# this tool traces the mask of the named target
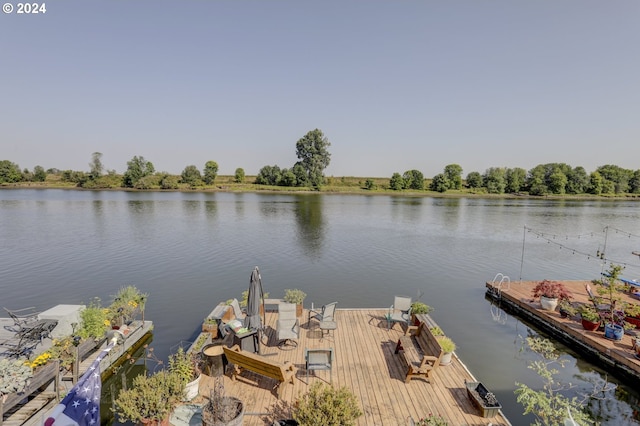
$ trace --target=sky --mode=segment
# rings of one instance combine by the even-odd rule
[[[521,0],[416,1],[342,0],[228,0],[45,1],[46,13],[17,14],[18,1],[2,0],[14,7],[13,13],[0,13],[0,160],[9,160],[31,170],[34,166],[88,171],[92,153],[100,151],[105,168],[122,173],[133,156],[142,156],[159,170],[178,175],[189,164],[202,169],[209,159],[218,162],[220,174],[232,175],[238,167],[253,176],[266,164],[289,168],[297,161],[295,145],[309,130],[321,129],[330,142],[331,161],[324,173],[328,176],[386,177],[416,168],[428,178],[442,172],[447,164],[460,164],[464,176],[473,171],[483,173],[490,167],[519,167],[529,170],[539,164],[562,163],[592,171],[608,163],[632,170],[640,169],[640,0]]]

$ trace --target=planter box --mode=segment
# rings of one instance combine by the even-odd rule
[[[474,405],[480,409],[483,417],[488,418],[493,417],[499,413],[497,412],[501,409],[501,405],[496,401],[495,404],[490,405],[484,400],[485,396],[489,391],[482,383],[478,382],[467,382],[466,384],[467,392]]]

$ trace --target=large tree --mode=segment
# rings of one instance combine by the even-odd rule
[[[409,170],[405,172],[403,176],[404,182],[404,187],[409,189],[422,190],[424,189],[424,176],[420,171],[413,169],[414,170]]]
[[[391,177],[389,185],[390,189],[395,190],[400,190],[404,189],[404,187],[405,183],[403,178],[400,174],[396,172],[397,173],[393,173],[392,177]]]
[[[243,168],[237,168],[235,171],[235,177],[234,181],[237,183],[243,183],[245,179],[245,172]]]
[[[133,188],[139,180],[154,173],[155,171],[153,164],[151,162],[147,161],[141,156],[134,156],[127,164],[128,167],[123,176],[123,186],[126,187]]]
[[[307,174],[307,181],[310,186],[318,188],[323,182],[323,172],[330,162],[330,155],[328,148],[331,144],[325,136],[322,131],[318,129],[311,130],[303,137],[296,142],[296,154],[302,166]]]
[[[18,165],[8,160],[2,160],[0,163],[0,183],[9,183],[18,182],[22,180],[22,174]]]
[[[89,164],[90,168],[89,178],[93,180],[97,179],[102,176],[104,168],[102,162],[102,153],[98,152],[94,152],[92,155],[92,160]]]
[[[187,165],[181,174],[181,181],[190,185],[191,186],[197,186],[201,185],[202,181],[202,176],[200,172],[195,165]]]
[[[450,164],[445,166],[443,174],[448,182],[449,189],[461,190],[462,186],[462,179],[461,175],[463,171],[462,167],[457,164]]]
[[[206,184],[209,185],[213,184],[217,176],[218,170],[218,165],[215,161],[211,161],[211,160],[206,162],[203,170],[204,174],[203,179]]]
[[[44,182],[46,180],[47,174],[42,166],[36,165],[38,166],[35,166],[33,171],[34,181],[40,182]]]

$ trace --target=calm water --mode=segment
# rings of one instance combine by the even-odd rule
[[[350,195],[279,195],[275,194],[92,192],[65,190],[0,190],[0,292],[3,306],[17,308],[32,305],[44,310],[56,304],[87,304],[94,295],[107,302],[121,286],[131,284],[150,294],[146,317],[155,321],[154,348],[164,358],[178,342],[192,339],[204,316],[220,301],[238,296],[248,287],[249,274],[255,265],[260,266],[264,288],[273,297],[282,297],[285,288],[300,288],[308,294],[306,305],[339,301],[339,307],[388,307],[397,293],[417,297],[434,307],[433,317],[458,345],[458,354],[476,377],[495,392],[513,424],[527,424],[513,394],[516,380],[538,387],[540,381],[525,367],[530,355],[521,352],[522,338],[530,331],[526,325],[496,309],[484,298],[484,284],[500,272],[514,280],[565,279],[594,279],[603,268],[595,253],[606,249],[607,257],[625,265],[624,277],[640,279],[640,262],[630,251],[640,250],[640,203],[625,201],[583,201],[451,199]],[[621,385],[591,406],[609,424],[636,424],[631,418],[638,405],[636,394]],[[566,379],[588,390],[588,381],[604,378],[594,367],[567,354],[570,363],[563,373]]]

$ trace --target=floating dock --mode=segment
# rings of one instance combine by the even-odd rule
[[[364,414],[355,423],[362,426],[385,425],[409,425],[411,419],[416,421],[431,414],[442,416],[450,425],[484,425],[503,426],[511,425],[500,410],[489,417],[483,417],[481,411],[469,397],[465,382],[476,382],[475,378],[455,354],[451,364],[437,367],[432,373],[429,381],[418,377],[405,384],[406,366],[399,355],[394,353],[398,340],[404,333],[406,326],[398,323],[389,328],[386,319],[387,309],[338,309],[335,315],[336,329],[329,332],[321,330],[317,321],[307,322],[308,313],[305,309],[300,319],[301,326],[297,348],[279,349],[276,330],[277,312],[266,311],[265,331],[259,353],[269,360],[293,363],[298,369],[294,384],[282,384],[282,393],[279,399],[273,390],[276,381],[246,370],[233,382],[227,374],[223,376],[226,395],[240,398],[245,404],[244,425],[260,425],[271,424],[275,421],[290,418],[290,409],[296,398],[304,394],[312,383],[319,381],[338,387],[345,387],[354,393]],[[333,348],[335,359],[332,371],[314,371],[307,377],[305,369],[305,349]],[[200,395],[196,400],[208,397],[215,379],[204,375],[200,383]],[[436,325],[428,315],[418,315],[419,319],[431,326]],[[184,419],[173,424],[188,424],[190,420]]]
[[[539,301],[532,298],[532,290],[539,281],[519,281],[517,282],[486,282],[487,297],[491,298],[500,308],[523,318],[537,327],[543,332],[552,336],[577,352],[581,353],[584,357],[595,364],[600,365],[625,381],[637,387],[640,383],[640,360],[635,356],[634,343],[638,330],[625,333],[622,340],[616,341],[604,337],[604,333],[600,331],[588,331],[583,328],[579,318],[562,318],[559,312],[543,310]],[[591,304],[585,286],[592,281],[565,281],[561,281],[572,294],[572,302],[577,302]],[[623,300],[640,305],[638,300],[627,294],[622,294]]]
[[[61,398],[86,371],[108,344],[107,339],[96,342],[85,342],[80,344],[77,349],[81,359],[73,373],[61,368],[58,362],[50,362],[36,371],[27,390],[21,395],[12,394],[8,396],[7,400],[2,406],[0,421],[0,426],[32,426],[41,425],[43,418],[46,418],[50,410],[58,404]],[[136,350],[150,340],[153,323],[149,321],[141,321],[137,320],[121,330],[119,342],[100,363],[103,382],[109,377],[114,369],[128,359],[127,355]],[[12,338],[15,333],[13,320],[0,317],[0,342],[10,344]],[[36,346],[33,358],[51,347],[53,341],[49,338],[45,338],[40,345]],[[3,347],[0,343],[0,354]]]

